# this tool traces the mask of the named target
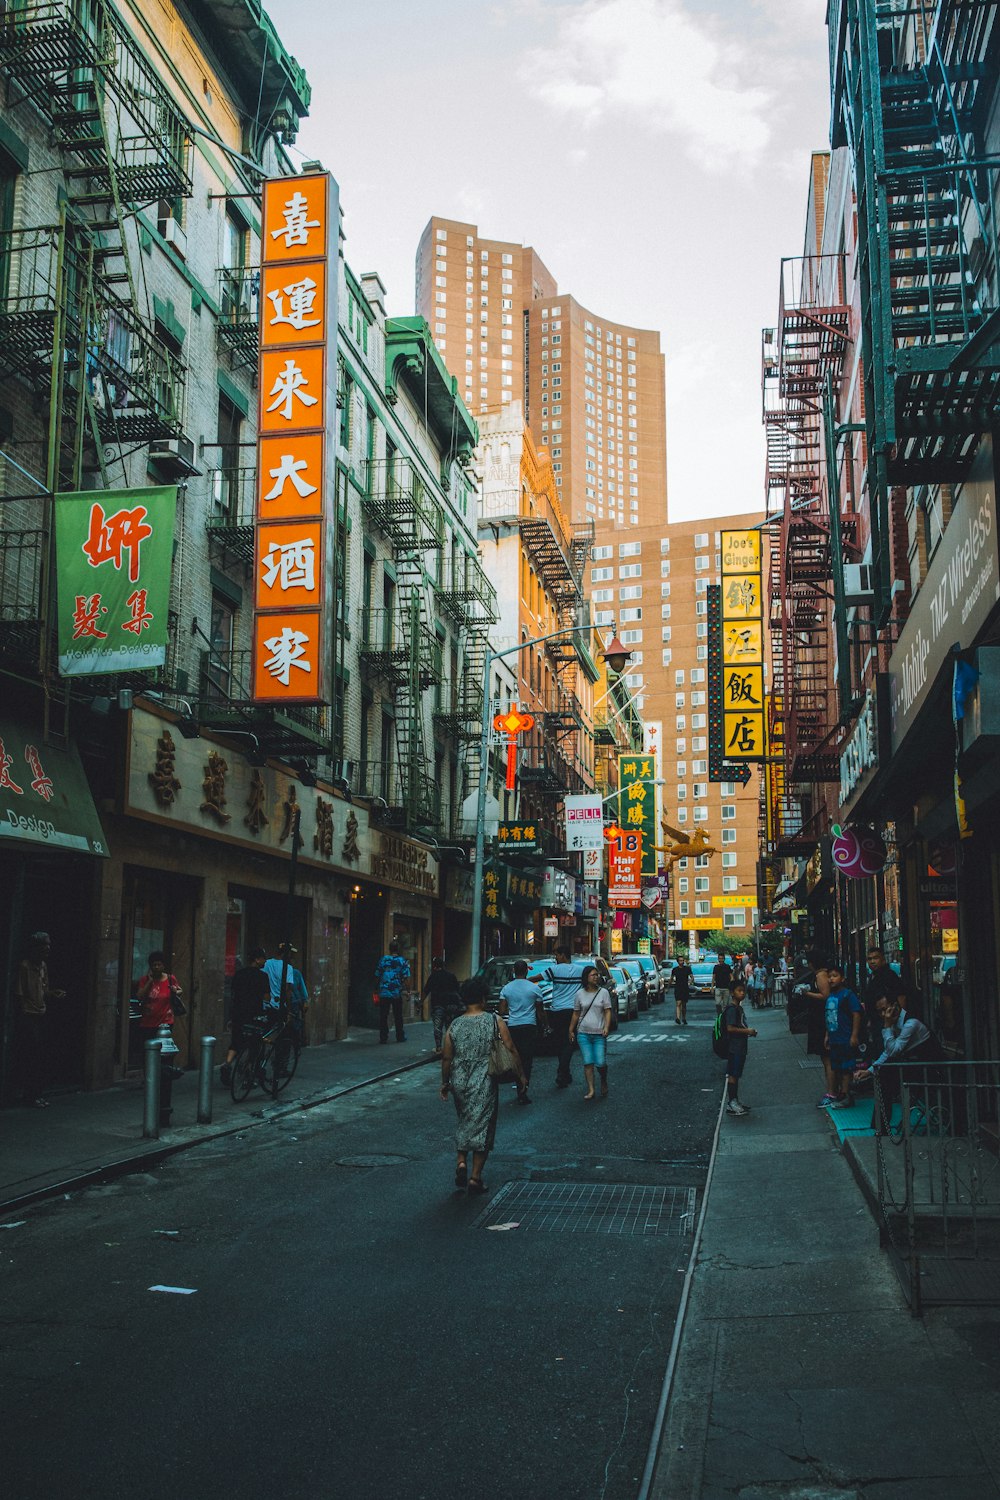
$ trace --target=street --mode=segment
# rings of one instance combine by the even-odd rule
[[[2,1356],[5,1392],[5,1493],[17,1500],[46,1496],[210,1497],[222,1488],[249,1497],[422,1497],[509,1492],[548,1497],[631,1497],[642,1473],[719,1105],[719,1066],[709,1047],[709,1003],[697,1002],[683,1031],[664,1005],[622,1028],[610,1042],[609,1101],[584,1104],[579,1055],[573,1089],[556,1092],[554,1058],[536,1064],[530,1108],[518,1108],[505,1087],[487,1199],[472,1200],[452,1188],[454,1108],[438,1099],[438,1068],[419,1069],[323,1106],[181,1154],[163,1166],[32,1209],[0,1239],[7,1285]]]

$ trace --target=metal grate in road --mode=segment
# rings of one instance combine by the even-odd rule
[[[687,1236],[693,1234],[697,1196],[695,1188],[634,1185],[512,1181],[499,1190],[471,1227],[488,1228],[493,1224],[516,1222],[520,1230],[626,1236]]]

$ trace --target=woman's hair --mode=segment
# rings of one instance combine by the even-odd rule
[[[814,970],[823,969],[830,967],[831,962],[826,955],[819,950],[812,950],[807,953],[807,958],[808,962]]]
[[[581,984],[585,986],[588,980],[589,974],[594,974],[597,978],[598,984],[600,984],[600,974],[598,968],[594,965],[587,965],[584,969],[581,978]]]
[[[149,966],[152,967],[155,962],[165,966],[166,957],[163,951],[159,950],[155,950],[149,954],[148,959]]]
[[[465,980],[460,987],[460,997],[465,1005],[487,1005],[489,998],[489,988],[485,981],[476,975]]]

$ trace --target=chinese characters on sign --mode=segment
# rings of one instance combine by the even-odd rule
[[[500,823],[498,827],[498,840],[500,847],[525,853],[537,852],[539,845],[537,824],[530,822],[525,823]]]
[[[177,487],[169,486],[106,492],[89,491],[59,494],[55,496],[55,524],[58,568],[57,574],[59,670],[62,677],[150,669],[164,665],[168,631],[168,611]]]
[[[499,921],[499,873],[494,869],[488,869],[484,875],[483,913],[485,919],[495,922]]]
[[[254,598],[255,613],[253,691],[257,702],[321,705],[330,701],[325,623],[332,611],[332,574],[328,543],[332,525],[326,479],[336,417],[336,253],[338,226],[337,188],[327,173],[274,179],[264,183],[260,314],[259,427]]]
[[[617,821],[623,830],[638,831],[642,837],[642,874],[651,877],[656,876],[656,790],[653,784],[657,778],[655,758],[651,755],[628,754],[619,756],[619,795],[617,801]]]
[[[765,754],[765,713],[763,679],[763,619],[760,533],[756,530],[728,531],[722,533],[721,625],[722,751],[726,761],[763,761]]]
[[[604,841],[603,804],[600,796],[566,796],[565,801],[565,810],[567,834],[567,851],[578,852],[588,849],[602,849]]]

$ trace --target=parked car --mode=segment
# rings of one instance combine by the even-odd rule
[[[662,1003],[665,998],[666,989],[659,968],[653,955],[638,954],[626,956],[640,964],[645,977],[646,992],[651,1004]]]
[[[635,978],[625,966],[618,964],[611,964],[610,969],[616,986],[618,1001],[619,1018],[627,1021],[639,1015],[638,988]]]
[[[647,989],[646,974],[637,957],[623,955],[616,960],[618,965],[626,968],[637,984],[637,997],[640,1010],[648,1010],[653,1002]]]

